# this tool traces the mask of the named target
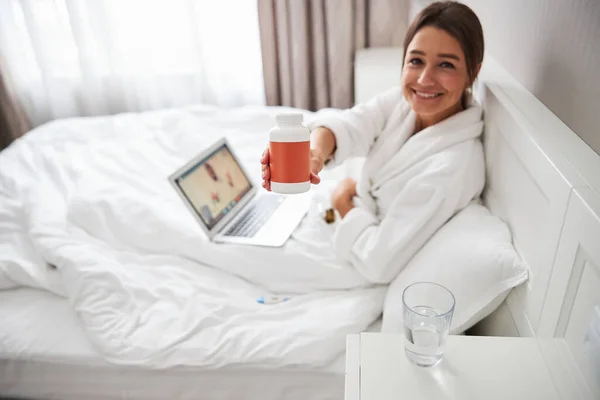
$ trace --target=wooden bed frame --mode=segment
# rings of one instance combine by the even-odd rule
[[[483,200],[491,212],[504,220],[511,230],[515,247],[528,266],[530,273],[529,281],[511,292],[492,314],[476,325],[469,333],[480,335],[546,337],[565,338],[565,357],[571,357],[579,367],[584,378],[592,388],[600,378],[600,370],[595,370],[590,359],[600,354],[590,354],[590,331],[596,330],[600,334],[600,157],[557,117],[491,58],[487,56],[473,92],[484,108],[485,126],[483,139],[486,155],[487,179]],[[359,49],[355,62],[355,102],[361,102],[399,82],[403,51],[399,48]]]

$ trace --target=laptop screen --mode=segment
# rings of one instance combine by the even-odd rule
[[[230,151],[225,144],[191,167],[175,181],[189,202],[200,216],[208,229],[212,229],[217,223],[229,213],[252,188],[251,183]]]

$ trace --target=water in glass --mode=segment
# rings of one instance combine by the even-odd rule
[[[403,307],[405,346],[405,351],[409,360],[417,365],[426,367],[433,366],[439,363],[443,357],[446,341],[449,333],[454,307],[454,296],[444,287],[434,283],[424,282],[414,284],[407,287],[403,295],[404,309]]]
[[[405,348],[407,355],[411,361],[420,366],[432,366],[438,363],[443,357],[445,343],[448,335],[448,330],[445,325],[444,320],[435,309],[427,306],[419,306],[414,308],[419,314],[428,315],[430,318],[418,318],[419,316],[415,314],[411,315],[404,325],[405,343]]]

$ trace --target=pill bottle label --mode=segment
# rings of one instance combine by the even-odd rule
[[[270,142],[270,152],[271,182],[282,183],[298,183],[310,181],[310,142]]]

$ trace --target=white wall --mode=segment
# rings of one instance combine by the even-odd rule
[[[477,13],[483,25],[487,52],[503,65],[507,70],[575,132],[600,155],[600,0],[462,0]],[[410,0],[412,15],[430,0]]]

